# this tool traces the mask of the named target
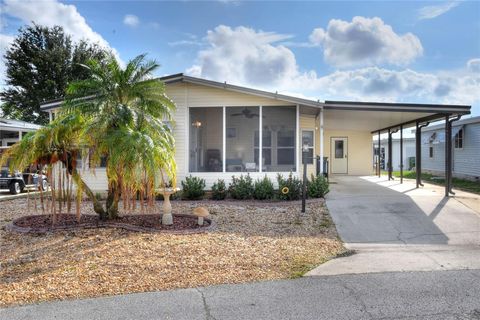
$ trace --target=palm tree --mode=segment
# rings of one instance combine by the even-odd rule
[[[43,172],[44,168],[49,174],[52,187],[52,198],[55,199],[55,184],[52,180],[54,175],[52,171],[54,167],[61,168],[65,168],[66,177],[72,178],[77,187],[77,194],[79,199],[83,190],[93,202],[95,211],[101,211],[102,207],[88,186],[83,180],[77,168],[77,159],[80,154],[86,150],[84,141],[86,120],[79,114],[72,113],[58,118],[46,126],[34,132],[30,132],[24,136],[22,140],[10,147],[0,160],[1,165],[9,160],[9,166],[13,169],[26,168],[30,166],[40,167]],[[80,209],[77,205],[77,220],[80,220]],[[55,221],[55,207],[53,203],[51,206]],[[57,193],[64,193],[61,185]],[[70,208],[71,197],[68,197],[68,208]],[[62,200],[60,195],[58,198],[60,204]]]
[[[64,114],[77,113],[89,120],[85,130],[93,168],[103,156],[106,160],[106,170],[108,182],[108,193],[104,212],[99,212],[102,216],[105,212],[110,220],[118,216],[118,204],[122,194],[136,196],[138,192],[142,198],[147,197],[152,203],[157,185],[164,184],[164,174],[171,180],[175,181],[176,167],[174,157],[174,141],[171,125],[175,105],[165,94],[164,84],[161,80],[153,78],[152,73],[160,66],[154,61],[147,61],[144,53],[131,60],[123,70],[115,58],[111,57],[104,63],[93,60],[85,66],[91,74],[90,79],[77,81],[69,85],[63,110]]]
[[[93,60],[85,65],[92,77],[71,83],[67,89],[65,101],[58,118],[50,125],[27,137],[8,152],[8,156],[15,158],[11,165],[41,162],[43,158],[47,158],[49,165],[59,158],[65,163],[78,189],[87,193],[94,203],[94,209],[102,219],[115,219],[118,215],[118,203],[123,196],[125,205],[139,195],[143,206],[143,199],[147,199],[147,203],[152,205],[155,194],[155,188],[168,182],[175,184],[176,165],[174,159],[175,147],[171,125],[175,105],[165,94],[164,84],[161,80],[153,78],[152,73],[160,66],[153,61],[146,61],[145,55],[140,55],[127,63],[126,68],[121,68],[115,58],[111,57],[103,63]],[[96,199],[81,178],[81,174],[72,166],[79,152],[88,157],[93,171],[103,157],[106,161],[106,170],[108,182],[108,195],[104,206]],[[38,143],[46,139],[48,143]],[[54,151],[61,148],[62,152]]]

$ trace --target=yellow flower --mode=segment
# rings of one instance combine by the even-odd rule
[[[289,188],[287,187],[283,187],[281,191],[283,195],[284,194],[288,194],[289,192]]]

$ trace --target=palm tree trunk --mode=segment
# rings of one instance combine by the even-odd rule
[[[120,188],[119,183],[115,182],[112,184],[110,184],[107,197],[106,204],[108,219],[114,219],[118,218],[118,205],[120,198]]]
[[[78,173],[77,169],[76,168],[72,170],[72,176],[74,180],[76,185],[81,188],[93,203],[94,209],[95,212],[100,215],[100,219],[102,220],[106,220],[107,218],[107,214],[104,209],[102,205],[95,196],[93,192],[83,180]]]

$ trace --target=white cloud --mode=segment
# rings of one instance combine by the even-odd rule
[[[428,19],[432,19],[444,14],[459,5],[461,3],[458,1],[450,1],[448,2],[436,5],[422,7],[422,8],[418,10],[418,19],[421,20]]]
[[[291,88],[307,90],[310,92],[315,91],[324,99],[347,99],[369,101],[425,102],[438,103],[463,104],[480,103],[480,74],[474,74],[462,71],[454,71],[435,73],[423,73],[414,71],[410,69],[400,70],[392,70],[375,67],[367,67],[358,69],[337,71],[325,76],[319,77],[314,73],[306,74],[292,80]]]
[[[408,33],[401,35],[395,33],[391,26],[387,25],[379,17],[371,18],[367,18],[358,16],[353,18],[351,22],[334,19],[330,20],[326,30],[319,28],[314,29],[309,38],[312,43],[322,47],[325,61],[330,64],[339,67],[344,67],[364,65],[375,65],[385,63],[396,65],[404,65],[409,63],[419,56],[423,55],[423,48],[419,39],[413,33]]]
[[[198,76],[224,81],[255,85],[278,84],[285,79],[289,79],[297,74],[297,66],[294,54],[289,48],[276,43],[291,38],[291,36],[269,32],[258,31],[242,26],[233,29],[227,26],[221,25],[212,30],[208,31],[205,40],[208,47],[198,53],[196,64],[189,69],[188,73]]]
[[[109,44],[104,38],[90,27],[83,16],[79,13],[74,5],[69,5],[61,3],[56,0],[46,0],[42,1],[28,0],[4,0],[2,13],[19,19],[29,24],[33,21],[38,24],[51,27],[55,25],[62,26],[66,33],[70,34],[74,40],[86,39],[103,47],[112,50],[113,54],[120,60],[118,52],[113,48]]]
[[[128,14],[124,16],[123,23],[128,26],[132,27],[136,27],[139,23],[140,22],[139,18],[136,15]]]
[[[274,91],[312,97],[322,100],[344,100],[421,102],[463,104],[480,103],[480,73],[475,71],[480,65],[480,59],[472,59],[460,70],[437,72],[419,72],[409,69],[394,70],[372,66],[336,71],[326,75],[318,75],[314,70],[302,72],[297,64],[294,53],[289,49],[281,44],[292,36],[259,31],[244,27],[231,28],[226,26],[219,26],[208,33],[204,40],[208,47],[198,52],[197,62],[185,72],[191,75],[229,83],[247,85]],[[312,34],[312,39],[322,34]]]
[[[468,70],[473,71],[471,72],[476,72],[480,73],[480,58],[476,58],[472,59],[467,62],[467,66]]]

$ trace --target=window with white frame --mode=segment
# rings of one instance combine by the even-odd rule
[[[454,144],[455,148],[460,149],[464,148],[463,147],[464,139],[464,130],[462,127],[457,133],[454,138]]]
[[[302,130],[302,150],[303,146],[307,145],[308,147],[307,162],[309,164],[313,164],[314,162],[314,158],[313,160],[314,154],[314,130]],[[303,150],[302,151],[302,164],[303,162]]]
[[[258,106],[228,107],[189,107],[189,172],[283,172],[296,171],[296,127],[297,123],[295,106],[272,106],[262,107]]]

